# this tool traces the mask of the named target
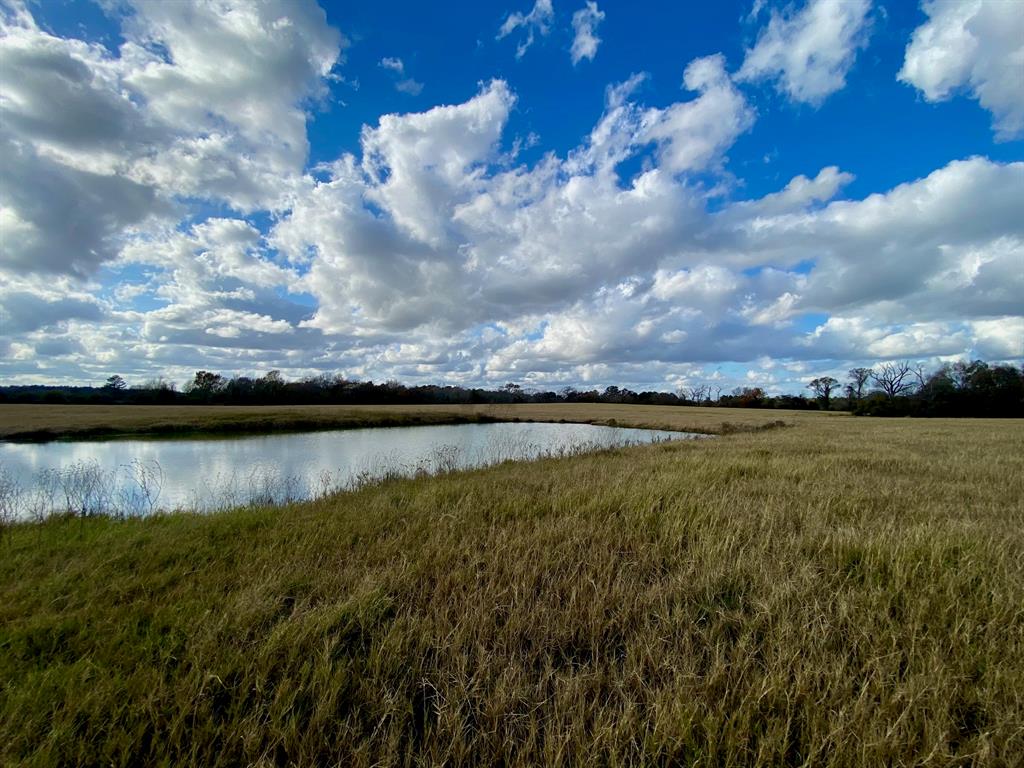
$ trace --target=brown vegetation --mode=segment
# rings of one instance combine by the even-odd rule
[[[125,521],[69,520],[15,527],[0,552],[0,764],[331,765],[670,765],[740,766],[1015,765],[1024,751],[1024,428],[1020,421],[872,420],[813,415],[793,428],[737,434],[712,441],[671,443],[385,484],[307,504]]]

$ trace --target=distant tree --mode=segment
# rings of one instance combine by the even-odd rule
[[[258,393],[260,397],[267,399],[277,399],[281,397],[286,387],[286,384],[279,370],[271,370],[255,382],[253,387]]]
[[[908,362],[900,362],[898,363],[885,363],[876,371],[872,370],[871,377],[891,403],[899,395],[907,393],[913,389],[913,382],[907,379],[912,370]]]
[[[698,384],[686,388],[683,393],[685,397],[697,405],[699,405],[709,399],[711,389],[709,385],[703,384]]]
[[[859,367],[850,369],[848,373],[849,382],[846,387],[846,391],[848,398],[855,401],[859,401],[864,396],[864,388],[871,377],[872,373],[872,369],[868,368]]]
[[[196,372],[193,380],[190,384],[189,391],[203,395],[210,395],[222,389],[225,383],[223,377],[219,374],[203,370]]]
[[[911,369],[911,371],[917,383],[915,388],[919,391],[924,388],[930,377],[930,375],[922,363],[919,363]]]
[[[503,386],[502,391],[506,393],[511,398],[513,402],[524,402],[527,398],[527,394],[519,384],[512,382],[510,382]]]
[[[840,384],[835,378],[826,376],[813,379],[807,386],[814,391],[815,395],[819,400],[823,409],[828,410],[830,403],[832,390]]]
[[[135,389],[142,390],[153,390],[174,392],[176,390],[176,386],[174,382],[170,382],[159,376],[154,378],[150,379],[135,387]]]
[[[177,399],[176,384],[158,376],[133,387],[132,397],[131,401],[137,403],[174,403]]]
[[[119,375],[113,375],[107,378],[103,388],[109,390],[118,391],[122,391],[128,388],[127,382]]]
[[[764,406],[765,392],[761,387],[736,387],[732,392],[730,405],[734,405],[738,407],[748,407],[756,408]]]
[[[277,388],[283,387],[285,383],[280,371],[275,369],[268,372],[260,379],[266,387]]]
[[[951,366],[950,375],[954,385],[957,390],[964,391],[977,387],[981,379],[985,378],[988,370],[988,365],[979,359],[969,362],[958,361]]]

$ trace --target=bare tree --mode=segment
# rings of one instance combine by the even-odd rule
[[[878,370],[871,372],[871,378],[886,395],[890,402],[898,396],[913,389],[914,383],[907,378],[911,372],[911,365],[905,361],[897,363],[886,363],[880,366]]]
[[[846,388],[847,394],[850,399],[856,400],[860,400],[863,396],[865,386],[872,375],[872,369],[868,368],[859,367],[848,370],[849,383]]]
[[[696,404],[699,405],[708,399],[710,394],[710,386],[703,384],[692,386],[687,388],[685,392],[686,397]]]
[[[925,369],[923,364],[919,362],[912,370],[912,372],[917,382],[917,386],[918,390],[923,389],[929,377],[928,373]]]
[[[814,391],[816,397],[821,401],[823,409],[828,410],[830,403],[831,393],[839,383],[834,377],[819,377],[812,380],[807,386]]]

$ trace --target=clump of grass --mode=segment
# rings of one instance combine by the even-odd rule
[[[89,517],[102,516],[118,518],[148,515],[156,511],[163,483],[163,472],[158,462],[137,459],[112,469],[103,469],[96,460],[79,460],[63,467],[43,469],[28,486],[20,485],[7,467],[0,461],[0,524],[10,525],[22,518],[40,522],[52,517]]]
[[[290,507],[112,521],[102,518],[13,526],[0,565],[0,764],[329,765],[831,765],[1017,765],[1024,741],[1024,425],[1015,422],[875,421],[836,418],[711,441],[671,443],[384,483]]]

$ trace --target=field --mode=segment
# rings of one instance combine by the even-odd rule
[[[553,404],[489,405],[353,406],[164,406],[42,405],[0,404],[0,439],[46,439],[99,436],[154,435],[170,436],[191,433],[263,432],[472,422],[486,420],[565,421],[639,426],[716,433],[757,428],[781,420],[794,424],[813,418],[840,418],[844,415],[800,411],[557,403]]]
[[[1024,753],[1024,422],[866,419],[830,414],[559,405],[493,411],[493,415],[673,426],[729,433],[716,440],[664,444],[392,482],[312,503],[140,520],[67,519],[13,527],[0,544],[0,765],[381,765],[1018,766]],[[126,410],[87,418],[77,406],[31,416],[47,429],[140,428],[145,419]],[[338,420],[377,413],[469,418],[480,411],[441,408],[332,410]],[[786,428],[741,431],[783,419]],[[8,435],[13,417],[8,405],[0,414]]]

